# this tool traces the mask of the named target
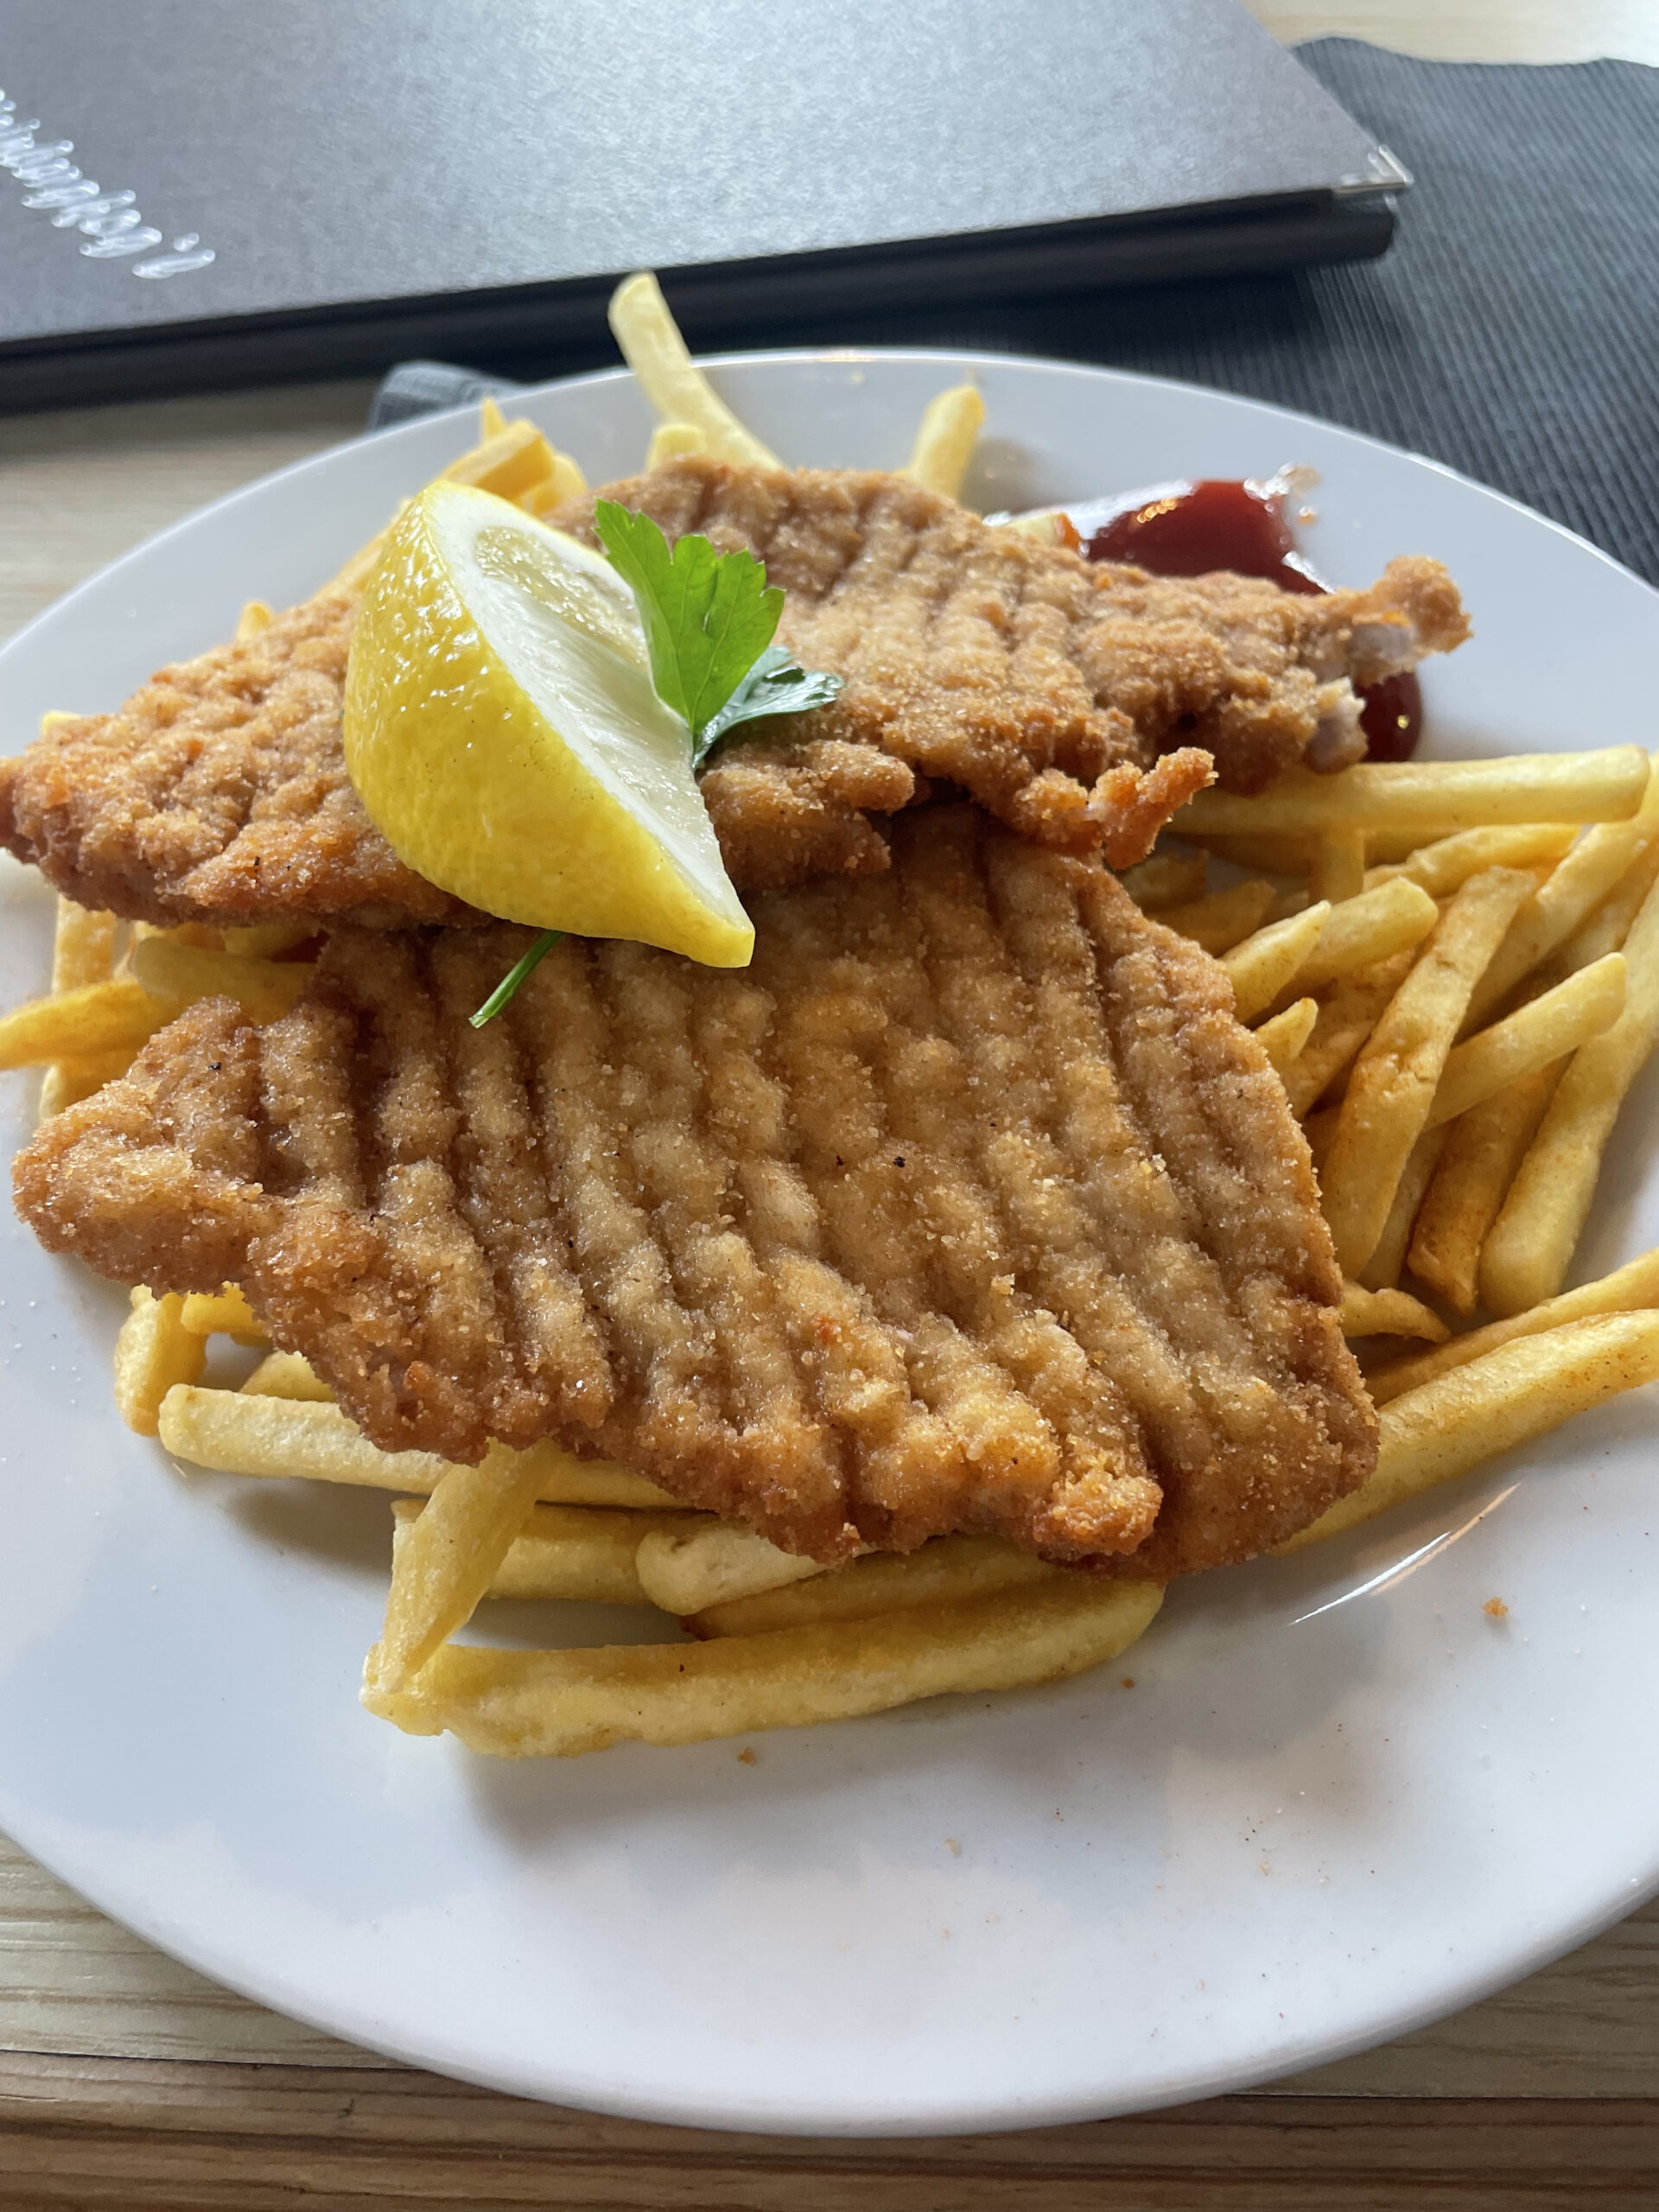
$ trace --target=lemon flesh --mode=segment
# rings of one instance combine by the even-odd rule
[[[344,743],[348,773],[365,808],[401,861],[432,883],[491,914],[535,926],[650,944],[717,967],[747,964],[754,931],[730,883],[693,772],[688,730],[653,690],[645,639],[631,591],[601,555],[477,487],[436,482],[397,518],[365,589],[353,634],[344,694]]]

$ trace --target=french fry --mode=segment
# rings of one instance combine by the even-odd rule
[[[163,1445],[175,1457],[217,1471],[257,1477],[306,1478],[416,1494],[429,1493],[452,1465],[435,1454],[416,1452],[386,1452],[372,1444],[336,1404],[197,1387],[170,1391],[161,1407],[159,1433]],[[672,1507],[677,1502],[643,1477],[608,1462],[581,1460],[550,1442],[510,1456],[538,1471],[535,1497],[543,1502],[634,1507]]]
[[[1246,1025],[1268,1010],[1297,977],[1318,945],[1332,910],[1322,901],[1284,919],[1258,930],[1224,955],[1221,963],[1233,986],[1236,1019]]]
[[[964,383],[938,394],[925,408],[909,461],[903,473],[927,489],[953,499],[959,499],[985,416],[983,397],[975,386]]]
[[[486,1594],[501,1599],[643,1605],[651,1602],[636,1570],[635,1555],[644,1538],[655,1533],[668,1533],[707,1521],[708,1516],[688,1512],[652,1511],[538,1504],[531,1509],[496,1570]],[[422,1500],[394,1499],[394,1565],[412,1527],[427,1509]]]
[[[515,503],[525,493],[547,480],[552,473],[553,448],[543,433],[533,423],[523,418],[508,422],[441,472],[441,478],[481,488]]]
[[[995,526],[1052,547],[1078,550],[1082,542],[1069,517],[1060,508],[1048,508],[1013,515],[999,515],[987,518]]]
[[[824,1572],[821,1561],[783,1551],[764,1537],[743,1528],[704,1518],[698,1522],[648,1535],[640,1543],[637,1567],[639,1582],[651,1601],[673,1615],[690,1615],[716,1605],[764,1592]]]
[[[1310,996],[1295,1001],[1281,1013],[1258,1025],[1253,1033],[1281,1076],[1305,1047],[1317,1024],[1319,1009],[1318,1001]]]
[[[1207,856],[1198,850],[1189,854],[1155,853],[1121,872],[1117,880],[1143,912],[1160,913],[1173,906],[1193,904],[1205,896],[1208,864]]]
[[[645,1539],[706,1522],[707,1516],[696,1513],[537,1504],[532,1510],[492,1581],[490,1594],[507,1599],[641,1604],[651,1603],[639,1580],[635,1560]],[[422,1510],[409,1500],[394,1501],[393,1515],[403,1516]]]
[[[1555,1063],[1612,1027],[1624,1010],[1627,976],[1624,955],[1612,952],[1453,1048],[1446,1063],[1430,1112],[1429,1127],[1455,1118],[1489,1099],[1508,1085]]]
[[[402,1693],[365,1681],[364,1705],[411,1733],[452,1732],[473,1750],[507,1757],[576,1755],[627,1739],[672,1745],[868,1714],[945,1693],[988,1691],[1061,1678],[1116,1656],[1146,1630],[1162,1600],[1158,1586],[1067,1575],[1061,1582],[995,1592],[962,1602],[917,1606],[880,1616],[695,1643],[563,1651],[514,1651],[447,1645]]]
[[[1366,831],[1369,875],[1383,866],[1408,862],[1430,842],[1443,842],[1438,836],[1418,828],[1372,828]],[[1446,832],[1446,837],[1457,833]]]
[[[715,1606],[685,1619],[683,1624],[699,1637],[753,1634],[810,1624],[868,1618],[919,1605],[964,1600],[1004,1589],[1066,1579],[1073,1571],[1049,1564],[999,1538],[957,1535],[934,1539],[908,1554],[869,1554],[807,1580]]]
[[[1592,1201],[1604,1151],[1629,1088],[1645,1063],[1659,1034],[1659,891],[1650,890],[1626,938],[1627,988],[1624,1011],[1612,1027],[1580,1048],[1567,1065],[1483,1249],[1479,1277],[1483,1297],[1494,1313],[1504,1319],[1559,1293]]]
[[[334,1402],[334,1393],[301,1354],[272,1351],[259,1363],[241,1384],[242,1394],[326,1403]]]
[[[1313,867],[1313,841],[1307,838],[1271,835],[1258,831],[1221,836],[1192,831],[1183,826],[1182,837],[1194,836],[1212,855],[1253,874],[1265,872],[1277,875],[1307,877]]]
[[[1294,1063],[1281,1071],[1293,1112],[1300,1117],[1314,1106],[1357,1056],[1411,967],[1412,955],[1404,951],[1371,969],[1342,979],[1322,1005],[1311,1037]]]
[[[1446,1145],[1416,1215],[1407,1262],[1413,1274],[1459,1315],[1466,1319],[1477,1304],[1480,1249],[1566,1066],[1562,1061],[1514,1084],[1448,1125]]]
[[[1606,898],[1540,968],[1532,982],[1545,988],[1624,945],[1630,929],[1659,876],[1659,835],[1644,845],[1624,874]]]
[[[675,460],[707,451],[702,432],[695,424],[681,422],[660,422],[654,427],[648,446],[645,465],[647,474]]]
[[[1371,1370],[1367,1386],[1379,1407],[1522,1337],[1541,1335],[1573,1323],[1609,1313],[1637,1312],[1659,1306],[1659,1249],[1649,1251],[1608,1274],[1517,1314],[1453,1338],[1439,1348]]]
[[[95,1058],[120,1051],[134,1052],[180,1010],[178,1001],[159,1000],[134,977],[118,977],[24,1003],[0,1018],[0,1069],[44,1065],[54,1061]]]
[[[1280,1548],[1287,1553],[1337,1535],[1534,1438],[1632,1388],[1659,1379],[1659,1311],[1605,1314],[1510,1341],[1394,1398],[1382,1408],[1378,1462],[1368,1481]]]
[[[1207,896],[1169,906],[1156,917],[1161,924],[1195,941],[1211,953],[1220,956],[1247,938],[1262,925],[1276,896],[1273,884],[1259,880],[1243,882]]]
[[[550,467],[546,477],[518,496],[517,504],[537,518],[543,518],[569,500],[581,495],[588,488],[585,474],[572,455],[550,446]]]
[[[136,942],[129,957],[133,975],[156,1001],[171,1001],[175,1008],[200,998],[220,995],[233,998],[255,1022],[266,1023],[291,1010],[311,977],[308,963],[248,959],[226,951],[206,950],[180,944],[168,936],[155,935]]]
[[[1402,1336],[1420,1338],[1433,1344],[1446,1341],[1450,1332],[1446,1324],[1418,1300],[1397,1289],[1370,1290],[1354,1283],[1343,1284],[1341,1322],[1345,1337]]]
[[[57,899],[50,988],[54,995],[105,982],[113,975],[118,923],[114,914],[86,909],[61,896]]]
[[[170,1293],[158,1299],[141,1286],[130,1291],[130,1310],[118,1334],[114,1356],[114,1393],[118,1410],[129,1427],[142,1434],[156,1435],[164,1400],[175,1387],[194,1384],[205,1366],[206,1349],[202,1339],[181,1326],[181,1298]]]
[[[539,514],[586,489],[585,475],[571,456],[559,452],[529,421],[507,422],[493,398],[487,395],[480,405],[480,441],[442,472],[445,478],[495,493]],[[352,594],[362,590],[379,558],[387,535],[384,531],[357,550],[331,580],[328,590]],[[410,502],[404,501],[397,509],[399,515]]]
[[[224,950],[222,932],[202,924],[192,922],[164,926],[136,921],[130,925],[128,950],[116,973],[130,973],[130,954],[132,947],[151,938],[163,939],[171,944],[219,952]]]
[[[404,1688],[453,1633],[466,1624],[490,1586],[536,1499],[538,1471],[520,1456],[493,1445],[479,1466],[448,1465],[416,1517],[404,1523],[396,1544],[383,1634],[365,1663],[365,1681],[392,1694]]]
[[[71,710],[48,710],[41,715],[38,727],[40,734],[43,737],[50,735],[54,730],[66,723],[83,718]]]
[[[1355,1062],[1321,1186],[1325,1209],[1344,1275],[1360,1281],[1383,1229],[1407,1160],[1425,1128],[1443,1068],[1473,987],[1522,901],[1531,894],[1533,880],[1521,870],[1490,869],[1467,881],[1451,900],[1431,938]]]
[[[1459,830],[1452,836],[1437,838],[1432,845],[1421,845],[1405,859],[1365,870],[1365,888],[1370,891],[1400,876],[1421,887],[1432,899],[1447,899],[1485,868],[1552,868],[1568,849],[1580,831],[1576,822],[1522,822],[1501,830]]]
[[[233,634],[235,642],[245,641],[260,634],[270,626],[275,618],[274,612],[268,603],[256,599],[245,602],[239,615]]]
[[[90,911],[60,895],[57,901],[51,981],[54,995],[109,981],[114,973],[118,925],[113,913]],[[126,1071],[134,1048],[121,1046],[114,1050],[52,1061],[42,1076],[38,1118],[42,1121],[87,1096]]]
[[[1427,891],[1408,879],[1396,879],[1332,906],[1313,948],[1294,982],[1298,991],[1315,991],[1342,976],[1415,947],[1429,936],[1440,918],[1438,906]]]
[[[445,477],[493,492],[532,513],[541,515],[587,489],[584,474],[573,457],[556,448],[528,420],[508,421],[493,397],[486,394],[480,404],[480,443],[443,472]]]
[[[370,1442],[335,1403],[194,1387],[169,1391],[160,1409],[159,1434],[163,1446],[177,1459],[218,1472],[283,1478],[289,1477],[416,1493],[430,1493],[449,1465],[436,1454],[413,1452],[386,1453]],[[194,1340],[205,1351],[205,1338]]]
[[[1567,1067],[1561,1058],[1451,1122],[1451,1136],[1411,1237],[1411,1271],[1457,1314],[1473,1314],[1480,1291],[1480,1252]],[[1620,947],[1659,874],[1659,837],[1637,856],[1594,913],[1535,972],[1529,989],[1574,976]]]
[[[1472,996],[1465,1033],[1483,1026],[1527,976],[1578,929],[1628,871],[1645,838],[1641,817],[1630,823],[1604,823],[1591,828],[1520,911]]]
[[[774,469],[781,466],[778,458],[736,418],[692,361],[683,339],[669,310],[654,274],[641,272],[625,280],[613,294],[609,307],[609,323],[620,351],[654,410],[662,420],[690,423],[700,432],[705,450],[721,459],[741,465]]]
[[[1585,823],[1627,820],[1637,812],[1649,778],[1648,755],[1637,745],[1582,753],[1517,755],[1445,762],[1363,763],[1328,777],[1293,767],[1262,794],[1248,798],[1212,788],[1198,792],[1175,817],[1173,827],[1181,836],[1281,835],[1311,837],[1339,830],[1416,831],[1426,841],[1476,827],[1520,823]]]
[[[1333,1138],[1340,1107],[1332,1104],[1308,1116],[1303,1124],[1303,1133],[1307,1141],[1316,1177],[1321,1173]]]
[[[1366,858],[1365,835],[1362,828],[1331,831],[1319,837],[1313,844],[1308,887],[1312,899],[1327,901],[1334,906],[1358,896],[1365,887]]]
[[[319,935],[315,928],[305,923],[272,923],[225,929],[222,932],[222,949],[228,954],[251,959],[268,959],[293,950]]]
[[[1363,1287],[1377,1292],[1394,1288],[1398,1283],[1421,1203],[1448,1139],[1446,1128],[1426,1129],[1413,1146],[1402,1171],[1381,1234],[1359,1279]]]
[[[238,1287],[228,1284],[218,1294],[191,1294],[185,1295],[181,1316],[182,1326],[202,1338],[218,1333],[227,1334],[244,1345],[260,1345],[269,1341],[269,1332]]]

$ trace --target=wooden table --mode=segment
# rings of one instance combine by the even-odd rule
[[[962,2212],[1109,2205],[1115,2212],[1336,2212],[1410,2205],[1415,2212],[1532,2212],[1584,2202],[1635,2208],[1659,2203],[1659,1904],[1507,1993],[1378,2050],[1255,2092],[1149,2117],[1006,2136],[876,2143],[772,2141],[597,2120],[452,2084],[336,2043],[221,1992],[105,1919],[0,1838],[0,2205],[226,2208],[371,2204],[733,2209]],[[0,419],[0,636],[104,562],[210,498],[359,429],[372,386],[358,381]],[[1659,62],[1659,5],[1489,2],[1486,6],[1256,10],[1286,36],[1344,29],[1418,51],[1480,58],[1566,59],[1600,51]]]

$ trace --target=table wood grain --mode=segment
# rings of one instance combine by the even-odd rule
[[[1284,7],[1274,0],[1245,0],[1252,13],[1287,44],[1327,35],[1351,36],[1411,54],[1439,60],[1543,63],[1615,57],[1659,65],[1659,8],[1655,0],[1337,0],[1337,5]]]
[[[250,2212],[297,2204],[601,2207],[628,2212],[798,2208],[798,2212],[977,2212],[1110,2205],[1115,2212],[1513,2212],[1659,2203],[1659,1903],[1510,1991],[1383,2048],[1251,2093],[1136,2119],[1006,2135],[875,2143],[747,2138],[595,2118],[518,2101],[397,2066],[233,1997],[110,1922],[0,1837],[0,2206],[187,2207]],[[371,385],[358,380],[0,418],[0,638],[128,547],[228,489],[360,431]],[[1610,52],[1659,62],[1659,4],[1489,4],[1255,10],[1282,36],[1345,30],[1417,52],[1535,61]]]

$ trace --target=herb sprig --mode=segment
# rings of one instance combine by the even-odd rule
[[[683,535],[671,548],[652,518],[601,499],[595,506],[595,527],[609,561],[633,593],[645,632],[654,687],[662,701],[687,725],[694,771],[701,767],[715,745],[743,723],[829,704],[842,688],[839,676],[804,668],[787,647],[773,642],[785,598],[782,588],[766,584],[765,565],[744,549],[721,553],[702,535]],[[472,1026],[480,1028],[501,1011],[563,932],[545,931],[471,1018]]]
[[[801,668],[787,649],[772,643],[785,599],[782,588],[766,585],[765,565],[744,549],[721,553],[702,535],[683,535],[671,550],[652,518],[602,499],[595,506],[595,527],[611,564],[631,587],[640,612],[658,695],[688,725],[695,766],[700,766],[715,743],[741,722],[830,703],[842,689],[839,677]]]
[[[542,960],[564,933],[559,930],[544,931],[469,1019],[471,1027],[480,1029],[504,1008]]]

